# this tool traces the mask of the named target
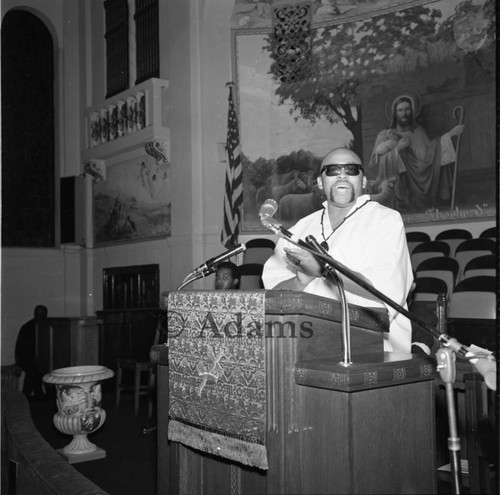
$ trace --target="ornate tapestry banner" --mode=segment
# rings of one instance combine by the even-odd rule
[[[264,341],[264,291],[180,291],[169,293],[168,300],[169,357],[169,420],[168,439],[194,448],[238,462],[264,469],[268,468],[266,446],[266,393]]]

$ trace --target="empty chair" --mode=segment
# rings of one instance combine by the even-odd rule
[[[413,291],[412,296],[412,301],[429,301],[436,302],[438,295],[442,293],[446,296],[448,295],[448,287],[445,281],[439,278],[431,277],[420,277],[415,280],[416,285]]]
[[[491,254],[495,254],[496,248],[496,242],[487,238],[476,238],[463,241],[462,243],[457,246],[454,257],[458,262],[460,267],[458,280],[462,280],[465,267],[469,261],[480,256]]]
[[[448,318],[475,319],[496,319],[496,277],[484,276],[466,278],[458,283],[450,297],[448,309]]]
[[[451,294],[455,286],[457,280],[459,269],[459,264],[454,258],[443,256],[436,257],[430,258],[421,262],[416,269],[416,278],[427,277],[432,277],[441,279],[447,284],[447,293]]]
[[[494,240],[498,239],[497,238],[497,228],[495,227],[490,227],[482,232],[479,237],[480,238],[488,238]]]
[[[243,264],[238,267],[239,271],[240,279],[240,290],[245,290],[260,289],[264,288],[263,283],[261,277],[263,269],[263,264],[253,263],[249,263],[247,264]]]
[[[490,254],[491,255],[486,255],[480,256],[469,261],[464,268],[463,279],[478,276],[497,276],[497,265],[496,260],[494,255]]]
[[[450,253],[450,248],[448,244],[443,241],[428,241],[423,243],[416,246],[413,251],[411,255],[411,264],[414,269],[420,265],[420,263],[426,259],[435,257],[440,256],[444,256],[448,257]]]
[[[246,249],[243,255],[243,264],[257,263],[258,264],[264,264],[273,252],[275,244],[272,240],[265,238],[257,238],[249,241],[245,243]]]
[[[496,277],[486,276],[478,276],[476,277],[471,277],[467,279],[461,281],[455,286],[454,292],[468,292],[472,291],[485,292],[491,292],[495,293],[497,288],[496,285]]]
[[[407,232],[406,237],[408,248],[410,255],[412,254],[414,248],[418,245],[424,242],[427,242],[431,240],[429,234],[419,231],[415,231],[413,232]]]
[[[116,407],[118,408],[120,404],[121,394],[124,391],[133,391],[134,397],[134,413],[138,416],[139,408],[139,402],[140,396],[148,396],[148,417],[152,417],[153,403],[153,396],[155,385],[155,365],[149,361],[142,361],[130,358],[117,359],[116,386]],[[165,316],[160,315],[156,327],[153,345],[166,341],[166,328],[164,328]],[[133,375],[133,383],[127,383],[124,380],[123,371],[130,371]]]
[[[422,277],[415,280],[415,287],[411,295],[411,299],[408,306],[409,311],[418,318],[432,327],[436,327],[438,322],[436,301],[440,293],[447,295],[447,286],[445,282],[439,278],[427,277]]]
[[[449,229],[439,233],[435,238],[435,240],[443,241],[450,245],[450,255],[453,256],[455,252],[457,246],[465,240],[470,239],[474,236],[468,230],[462,229]]]

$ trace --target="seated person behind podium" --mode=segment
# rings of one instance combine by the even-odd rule
[[[215,288],[218,290],[225,290],[238,289],[240,281],[239,272],[238,266],[231,262],[221,262],[217,267],[215,278]]]
[[[289,231],[302,240],[308,235],[313,235],[328,251],[331,256],[400,305],[406,308],[406,301],[413,279],[411,264],[406,242],[405,230],[401,216],[398,212],[370,200],[370,196],[361,193],[366,183],[361,160],[353,151],[345,148],[336,148],[327,154],[322,162],[317,182],[320,189],[324,190],[327,200],[323,204],[323,208],[299,220]],[[339,300],[337,287],[331,280],[322,278],[322,269],[312,254],[280,238],[273,254],[265,264],[262,277],[266,289],[302,291]],[[383,303],[365,289],[340,274],[343,279],[347,302],[365,307],[387,307],[390,320],[390,332],[384,335],[384,350],[397,352],[410,353],[411,343],[411,324],[409,319]]]

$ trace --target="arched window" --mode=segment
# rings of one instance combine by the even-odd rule
[[[52,37],[48,29],[38,17],[26,11],[12,10],[5,15],[2,23],[1,42],[1,100],[2,122],[2,245],[6,247],[52,247],[55,243],[55,162],[54,125],[54,50]]]

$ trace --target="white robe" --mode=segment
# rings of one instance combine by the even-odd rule
[[[332,232],[327,210],[324,216],[324,235],[328,240],[330,256],[351,270],[365,276],[375,288],[406,309],[406,301],[413,279],[413,274],[407,246],[404,225],[400,214],[396,211],[369,200],[369,195],[363,195],[357,199],[352,211],[364,205],[350,217],[329,237]],[[348,291],[346,286],[346,302],[365,307],[387,307],[390,319],[390,332],[384,336],[384,349],[388,351],[410,353],[411,343],[411,324],[410,320],[386,304]],[[266,289],[271,289],[281,282],[295,276],[295,272],[287,266],[284,247],[292,244],[281,238],[277,243],[274,253],[265,264],[262,277]],[[323,242],[321,220],[323,210],[319,210],[298,221],[289,231],[303,241],[307,235],[313,235],[318,242]],[[305,292],[339,300],[337,288],[332,282],[321,278],[316,278],[307,285]]]

